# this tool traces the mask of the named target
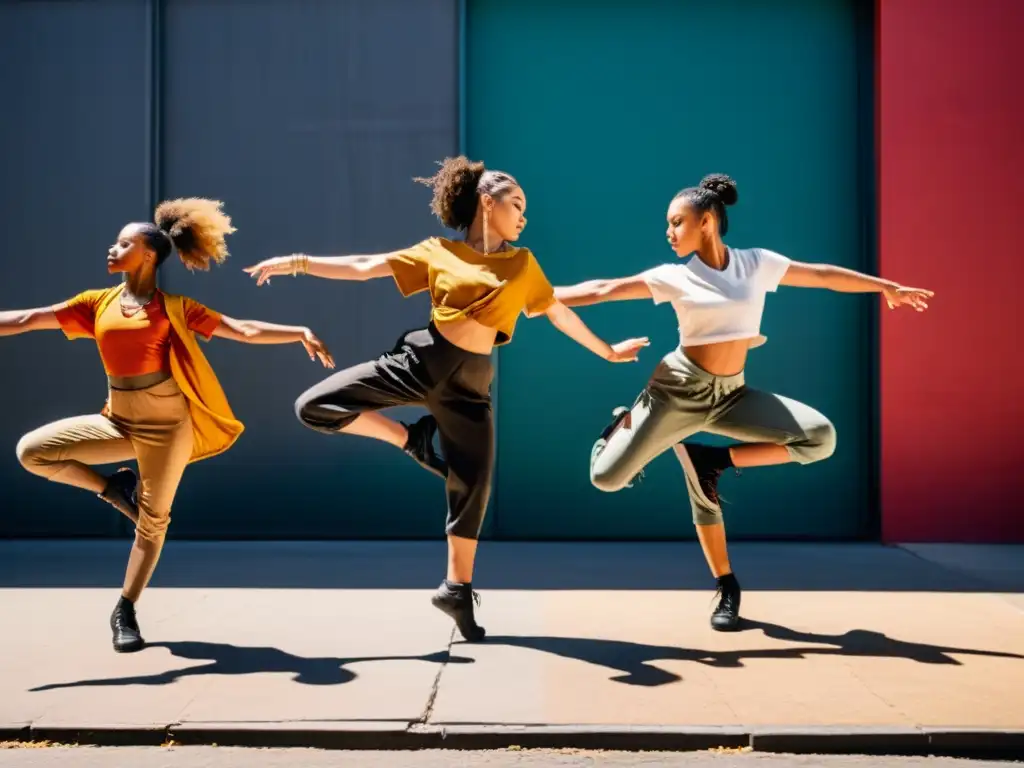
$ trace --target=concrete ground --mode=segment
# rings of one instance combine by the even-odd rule
[[[499,750],[453,753],[447,750],[427,750],[416,752],[353,752],[300,749],[251,749],[196,747],[174,748],[120,747],[116,748],[28,749],[0,750],[0,768],[207,768],[345,768],[451,768],[454,764],[464,768],[666,768],[848,768],[1013,768],[1011,763],[947,758],[872,756],[770,755],[754,753],[597,752],[582,750]]]
[[[699,749],[753,745],[758,751],[943,753],[988,746],[1024,756],[1024,548],[916,547],[816,544],[737,544],[733,561],[744,587],[744,631],[716,634],[706,624],[713,593],[698,547],[690,544],[482,544],[475,583],[484,598],[478,613],[490,636],[481,646],[453,641],[450,623],[427,602],[445,562],[441,543],[306,543],[228,544],[172,542],[138,613],[149,647],[139,654],[117,655],[110,650],[107,617],[116,600],[127,542],[7,542],[0,542],[0,740],[32,738],[87,743],[266,745],[385,749],[450,746],[470,749],[506,746]]]

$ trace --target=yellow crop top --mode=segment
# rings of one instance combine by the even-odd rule
[[[520,313],[541,314],[555,302],[554,290],[532,253],[525,247],[484,255],[462,242],[438,238],[431,238],[391,255],[389,262],[398,288],[405,297],[429,289],[432,303],[432,320],[438,325],[470,318],[497,331],[496,345],[504,344],[511,340]]]

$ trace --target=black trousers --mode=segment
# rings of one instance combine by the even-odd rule
[[[437,421],[442,453],[448,465],[446,485],[448,508],[446,533],[475,540],[479,535],[491,492],[494,460],[494,428],[490,389],[494,371],[490,356],[467,352],[447,341],[432,324],[429,328],[408,332],[401,337],[393,350],[372,361],[359,364],[336,373],[303,393],[295,403],[296,416],[307,426],[320,432],[336,434],[361,413],[400,405],[424,405]]]

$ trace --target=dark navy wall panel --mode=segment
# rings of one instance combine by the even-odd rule
[[[115,281],[105,271],[105,251],[125,222],[145,215],[147,183],[147,4],[138,0],[84,2],[0,2],[0,227],[2,231],[0,310],[55,304],[84,289],[103,287]],[[60,332],[40,332],[0,340],[0,396],[4,404],[0,418],[0,535],[111,535],[119,531],[119,516],[105,504],[79,490],[47,482],[22,470],[15,458],[16,441],[24,432],[58,418],[99,411],[106,396],[106,382],[93,342],[67,342]]]
[[[0,2],[0,153],[0,212],[5,233],[0,308],[53,304],[82,289],[114,283],[102,268],[105,249],[125,221],[149,217],[154,199],[192,195],[222,198],[237,227],[230,260],[210,273],[189,274],[179,263],[170,264],[161,278],[165,290],[186,293],[230,315],[309,325],[327,341],[340,367],[374,357],[391,346],[404,330],[425,324],[429,305],[423,296],[402,300],[390,279],[357,285],[309,279],[278,279],[259,291],[240,268],[257,260],[293,251],[340,254],[394,249],[440,231],[428,211],[429,191],[410,179],[433,172],[433,163],[458,149],[458,21],[456,0],[362,2],[355,0],[228,2],[219,0]],[[188,468],[173,512],[172,537],[414,537],[443,535],[444,487],[392,447],[356,438],[328,438],[300,427],[291,410],[296,395],[329,373],[308,360],[300,346],[246,346],[215,340],[205,347],[247,432],[230,453]],[[44,482],[18,467],[13,450],[20,434],[54,418],[99,410],[106,394],[102,368],[92,342],[67,343],[58,332],[2,340],[3,395],[8,404],[0,428],[6,459],[0,460],[0,535],[113,535],[126,532],[115,513],[80,491]]]
[[[239,231],[231,239],[232,257],[210,273],[190,274],[177,263],[166,275],[166,289],[187,294],[231,316],[311,326],[325,339],[340,369],[390,349],[402,331],[426,324],[429,304],[423,295],[403,300],[390,279],[354,284],[305,278],[276,278],[259,290],[241,268],[270,256],[299,251],[322,254],[373,253],[406,245],[440,231],[429,211],[430,191],[410,179],[433,172],[434,162],[458,150],[458,20],[455,0],[405,1],[244,2],[169,0],[163,19],[161,196],[206,196],[223,200]],[[300,426],[293,414],[294,398],[329,372],[308,360],[301,346],[247,346],[216,339],[205,347],[247,432],[230,452],[189,469],[176,506],[172,535],[206,537],[422,537],[443,535],[444,485],[389,445],[361,438],[323,436]]]

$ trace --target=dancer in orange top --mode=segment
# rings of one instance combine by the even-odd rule
[[[95,338],[108,380],[109,398],[101,413],[68,418],[41,427],[22,437],[17,448],[18,459],[26,469],[49,480],[93,491],[135,523],[137,529],[120,599],[111,616],[114,650],[121,652],[137,651],[144,646],[134,607],[157,564],[170,518],[172,502],[186,464],[226,451],[243,431],[194,335],[219,337],[252,344],[302,343],[311,358],[333,368],[329,351],[308,328],[234,319],[220,314],[188,298],[161,292],[156,285],[157,270],[175,248],[188,269],[209,269],[210,261],[221,263],[228,255],[224,236],[235,231],[218,201],[192,198],[165,202],[156,208],[155,223],[132,223],[124,227],[107,253],[108,273],[125,273],[127,280],[116,287],[86,291],[63,303],[36,309],[0,312],[0,337],[38,330],[62,329],[68,338]],[[89,465],[127,462],[136,459],[139,473],[125,467],[106,477]]]

